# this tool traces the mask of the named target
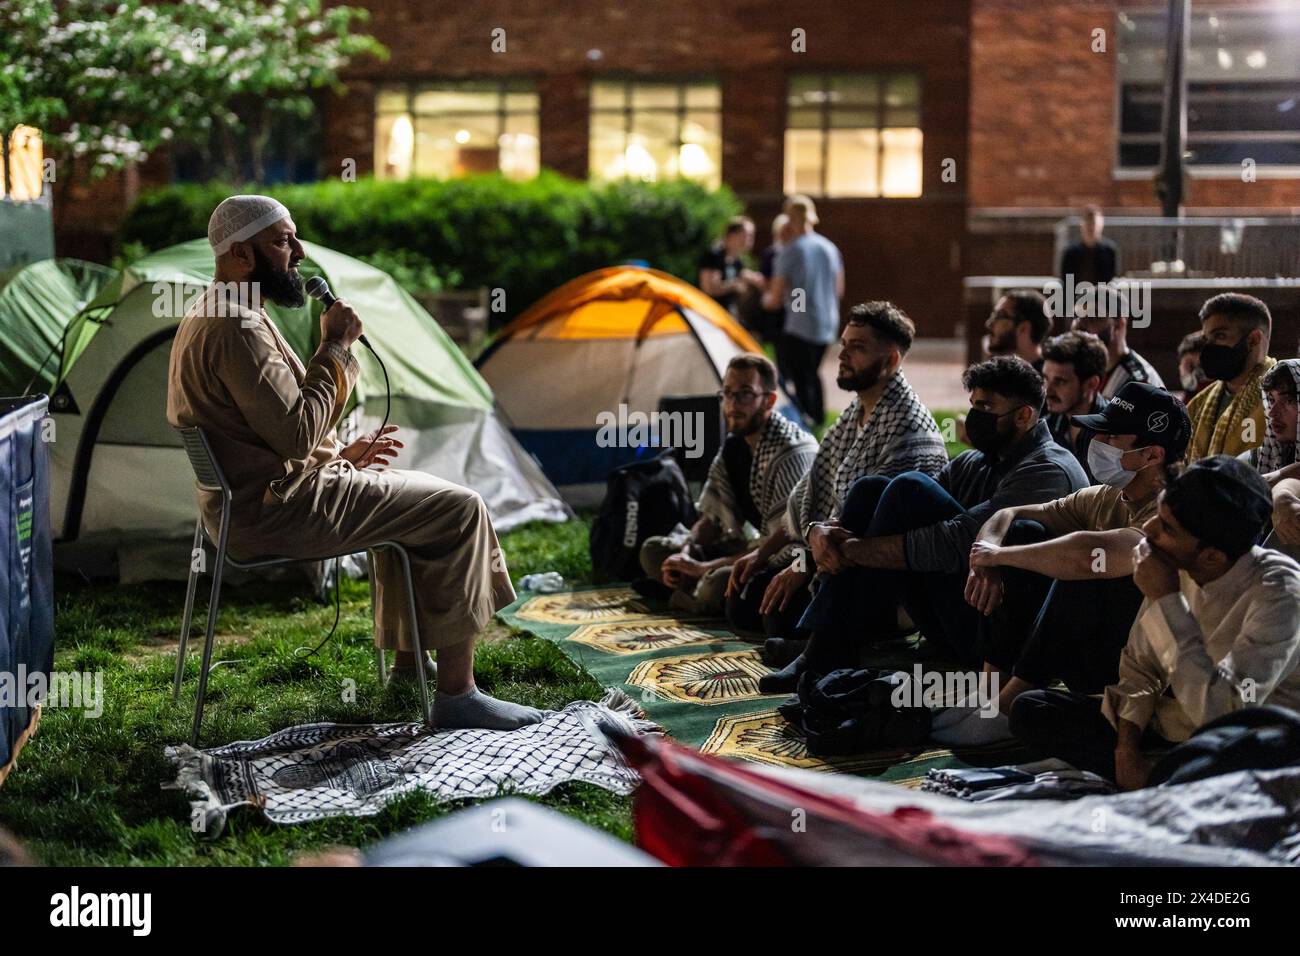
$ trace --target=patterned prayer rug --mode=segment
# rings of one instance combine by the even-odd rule
[[[193,829],[215,836],[220,833],[229,810],[246,805],[258,807],[274,823],[299,823],[343,815],[362,817],[377,814],[386,803],[419,788],[443,801],[511,794],[543,795],[564,782],[584,781],[624,795],[632,792],[639,778],[590,726],[596,719],[615,722],[638,734],[656,730],[632,700],[613,690],[601,702],[579,701],[548,714],[542,722],[511,732],[471,729],[425,732],[419,723],[356,725],[322,723],[290,727],[257,741],[242,741],[200,752],[186,744],[165,749],[177,769],[177,779],[163,788],[184,790],[191,799]]]
[[[862,775],[917,788],[929,769],[995,766],[1014,762],[1023,752],[1011,743],[954,751],[933,745],[839,757],[816,757],[808,752],[804,738],[775,711],[787,695],[762,695],[756,681],[769,670],[761,661],[758,646],[727,630],[724,621],[676,618],[662,605],[642,597],[628,587],[609,586],[551,594],[525,594],[497,615],[507,624],[556,643],[563,652],[603,684],[626,691],[671,737],[704,752],[772,765]],[[925,663],[914,639],[883,646],[874,655],[870,665],[910,670],[919,661],[928,669],[943,669],[941,664]]]

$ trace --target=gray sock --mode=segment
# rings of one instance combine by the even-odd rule
[[[464,693],[453,696],[439,691],[435,694],[434,709],[434,725],[439,728],[479,728],[499,730],[511,730],[542,721],[544,713],[538,709],[500,700],[485,694],[475,688]]]

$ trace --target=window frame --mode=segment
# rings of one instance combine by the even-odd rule
[[[676,73],[665,75],[643,75],[627,73],[610,73],[590,76],[588,92],[587,179],[602,182],[634,181],[626,173],[622,179],[606,179],[597,175],[592,166],[592,134],[595,114],[609,115],[622,114],[622,133],[625,139],[633,133],[633,119],[637,112],[674,116],[674,138],[671,144],[675,154],[679,155],[683,145],[682,128],[689,112],[702,112],[708,108],[690,107],[686,104],[686,89],[692,85],[711,85],[717,89],[718,105],[715,109],[718,121],[718,142],[717,177],[720,185],[726,182],[724,174],[725,132],[725,112],[722,99],[723,84],[720,76],[708,73]],[[632,89],[637,85],[671,85],[676,87],[677,101],[674,107],[634,107],[632,103]],[[617,83],[623,85],[623,106],[619,109],[594,106],[595,87],[598,83],[605,84]],[[713,189],[707,182],[685,176],[678,172],[674,179],[697,183]]]
[[[382,116],[408,115],[414,129],[420,116],[428,117],[458,115],[454,113],[417,113],[414,100],[421,92],[451,91],[474,85],[494,85],[497,98],[496,118],[498,139],[504,132],[506,117],[531,115],[535,121],[538,143],[538,171],[541,172],[541,101],[540,78],[533,73],[506,76],[484,75],[447,77],[407,76],[388,78],[375,83],[373,98],[372,132]],[[512,93],[528,93],[536,97],[536,106],[531,112],[511,110],[506,107],[506,96]],[[379,95],[399,91],[405,94],[405,110],[380,110]],[[416,172],[416,147],[413,140],[409,179],[426,175]],[[497,174],[502,175],[500,164],[500,146],[498,141]],[[483,113],[465,113],[473,116],[492,115]],[[377,175],[374,171],[374,159],[372,155],[372,175]]]
[[[1158,162],[1150,166],[1127,166],[1122,164],[1121,151],[1124,143],[1147,141],[1153,135],[1159,141],[1160,133],[1137,133],[1125,135],[1122,131],[1124,80],[1118,58],[1123,27],[1121,16],[1144,17],[1161,17],[1167,14],[1167,7],[1149,4],[1144,6],[1115,10],[1113,22],[1113,34],[1117,39],[1115,50],[1115,82],[1113,92],[1113,115],[1114,144],[1112,156],[1112,179],[1116,181],[1147,181],[1160,170]],[[1241,164],[1197,164],[1185,162],[1183,166],[1186,175],[1193,179],[1240,179],[1242,170]],[[1279,164],[1257,164],[1254,170],[1255,179],[1300,179],[1300,163],[1287,165]],[[1201,134],[1196,139],[1206,141],[1230,137],[1233,142],[1262,142],[1277,138],[1278,133],[1258,130],[1253,134],[1237,132],[1229,134],[1220,131]],[[1240,15],[1257,16],[1292,9],[1278,4],[1264,4],[1259,6],[1234,7],[1226,6],[1216,10],[1214,15]],[[1189,130],[1188,140],[1189,146],[1193,136]],[[1188,106],[1191,98],[1189,81]]]
[[[868,69],[844,67],[790,70],[785,73],[783,94],[781,179],[783,194],[790,192],[785,183],[786,161],[785,153],[787,133],[790,129],[790,88],[795,77],[815,76],[823,82],[823,91],[828,91],[833,77],[868,76],[878,79],[876,105],[878,121],[873,129],[877,136],[876,159],[878,189],[875,194],[831,195],[825,191],[829,165],[830,131],[835,128],[830,125],[831,106],[829,98],[824,99],[820,107],[821,159],[819,191],[804,193],[812,198],[835,202],[902,202],[923,200],[926,194],[926,178],[924,174],[924,154],[925,132],[924,112],[926,79],[924,70],[921,66],[891,65],[887,67]],[[898,128],[884,125],[887,108],[885,101],[888,79],[899,76],[915,78],[918,93],[916,105],[917,123],[915,127],[922,135],[922,167],[921,190],[917,196],[886,196],[882,190],[884,163],[884,130]]]

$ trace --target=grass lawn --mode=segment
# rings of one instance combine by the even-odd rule
[[[162,748],[188,740],[203,632],[192,638],[186,686],[180,704],[171,703],[171,679],[184,595],[184,584],[111,585],[60,578],[56,582],[56,669],[104,672],[104,713],[95,720],[78,711],[49,709],[0,793],[0,825],[17,835],[37,861],[50,865],[284,865],[299,852],[334,844],[362,846],[465,805],[440,805],[418,792],[396,802],[375,817],[286,826],[270,824],[252,807],[231,812],[225,833],[213,841],[191,833],[187,800],[178,792],[159,789],[174,776]],[[210,679],[202,745],[259,737],[288,726],[320,720],[355,723],[414,719],[419,712],[418,691],[411,686],[380,690],[374,671],[368,589],[364,581],[343,581],[339,631],[320,653],[304,661],[294,649],[319,644],[334,620],[334,607],[315,602],[307,584],[261,583],[224,590],[215,658],[237,662],[214,670]],[[599,699],[603,690],[551,645],[494,625],[478,648],[475,673],[483,690],[538,707],[558,708],[577,698]],[[573,583],[590,580],[586,519],[560,525],[532,525],[503,536],[502,544],[515,579],[534,571],[557,570]],[[630,801],[588,784],[568,784],[540,801],[624,839],[631,839]],[[342,702],[343,680],[356,680],[356,702]]]
[[[93,720],[79,711],[49,709],[0,793],[0,824],[19,837],[38,861],[50,865],[285,865],[297,853],[336,844],[362,846],[465,805],[440,805],[418,793],[400,799],[375,817],[286,826],[271,824],[250,807],[231,812],[225,832],[214,841],[197,836],[190,829],[188,802],[180,792],[159,789],[174,776],[163,747],[188,740],[201,649],[202,619],[196,621],[181,704],[171,702],[171,681],[184,597],[184,584],[114,585],[61,577],[56,580],[56,669],[104,673],[104,713]],[[307,584],[261,583],[224,589],[215,659],[236,662],[216,668],[210,679],[202,745],[261,737],[288,726],[317,721],[356,723],[412,720],[419,713],[418,692],[409,686],[380,690],[374,671],[368,589],[364,581],[343,581],[339,632],[318,654],[303,660],[294,650],[319,644],[334,620],[334,607],[314,601]],[[493,624],[478,647],[475,672],[484,691],[537,707],[558,708],[575,699],[599,699],[604,690],[552,645]],[[530,572],[557,570],[571,583],[589,583],[588,518],[557,525],[533,524],[501,537],[514,580]],[[626,840],[631,836],[630,801],[588,784],[568,784],[539,801]],[[356,681],[356,700],[345,704],[342,691],[347,678]],[[207,577],[201,582],[199,611],[205,606]]]

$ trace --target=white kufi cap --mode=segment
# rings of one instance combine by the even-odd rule
[[[215,256],[219,257],[227,251],[232,243],[247,240],[265,228],[283,219],[289,218],[290,214],[285,206],[271,197],[260,195],[239,195],[227,198],[219,204],[211,215],[208,226],[208,238]]]

